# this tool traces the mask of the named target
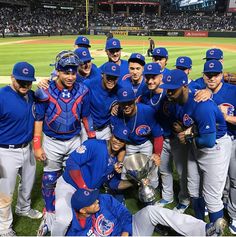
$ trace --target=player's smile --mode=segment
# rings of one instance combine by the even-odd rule
[[[92,66],[91,60],[89,61],[84,62],[84,64],[80,65],[79,70],[79,71],[82,75],[86,75],[85,76],[90,74]]]
[[[107,50],[107,53],[108,57],[110,60],[111,61],[115,63],[119,61],[121,56],[121,49],[109,49],[111,50]]]
[[[162,78],[162,74],[158,74],[160,75],[148,75],[144,76],[146,77],[146,82],[149,90],[154,90],[158,88],[160,84]]]
[[[111,147],[113,151],[119,151],[123,146],[124,148],[125,143],[119,139],[117,138],[113,135],[111,139]]]
[[[111,90],[115,87],[117,83],[118,77],[104,74],[103,77],[103,83],[106,89]]]

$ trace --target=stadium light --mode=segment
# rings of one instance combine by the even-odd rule
[[[57,7],[56,6],[48,5],[43,5],[44,8],[56,9]]]
[[[64,10],[74,10],[74,7],[67,7],[61,6],[60,8]]]

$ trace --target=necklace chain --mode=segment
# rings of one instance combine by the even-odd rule
[[[136,112],[134,122],[133,127],[131,131],[131,133],[133,133],[135,129],[137,121],[137,109]],[[125,126],[127,126],[127,122],[126,124],[124,113],[123,114],[124,120],[123,118]]]
[[[159,97],[159,98],[155,104],[152,99],[151,97],[150,100],[150,101],[153,106],[157,105],[159,103],[161,98],[163,94],[163,93],[162,91]],[[152,96],[152,93],[151,94]]]

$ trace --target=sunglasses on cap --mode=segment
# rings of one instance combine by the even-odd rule
[[[156,61],[161,61],[163,59],[167,59],[165,57],[161,56],[153,56],[153,59]]]
[[[109,49],[108,51],[112,54],[113,54],[120,51],[122,49]]]
[[[207,72],[209,73],[204,73],[207,78],[211,79],[211,78],[219,75],[221,73],[217,72]]]
[[[31,85],[32,85],[32,81],[21,80],[17,80],[16,78],[16,81],[19,85],[21,87],[27,87]]]
[[[106,80],[111,81],[115,81],[119,78],[117,76],[109,75],[106,74]]]

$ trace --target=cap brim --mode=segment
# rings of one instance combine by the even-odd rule
[[[115,49],[122,49],[124,48],[117,47],[113,47],[111,48],[110,46],[109,48],[105,48],[106,50]]]
[[[203,73],[222,73],[224,71],[220,70],[222,71],[214,71],[216,70],[212,71],[208,70],[207,71],[203,71]]]
[[[21,76],[15,76],[13,73],[14,78],[17,80],[30,81],[36,81],[36,79],[34,78],[25,77]]]
[[[89,201],[88,206],[92,205],[98,198],[100,192],[99,189],[94,189],[96,190],[93,190],[90,202]]]
[[[164,89],[171,89],[172,90],[177,89],[183,86],[181,85],[180,87],[180,85],[166,84],[162,84],[158,87]]]

